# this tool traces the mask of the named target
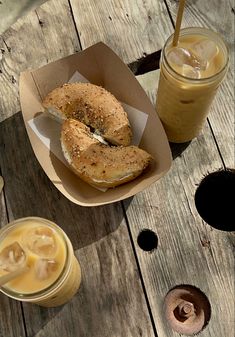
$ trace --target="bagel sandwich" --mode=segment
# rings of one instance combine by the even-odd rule
[[[47,95],[43,101],[43,105],[46,110],[57,118],[64,119],[71,118],[76,119],[98,131],[99,134],[107,141],[112,144],[117,145],[128,146],[131,142],[132,134],[127,114],[120,103],[110,92],[99,86],[89,83],[69,83],[55,89]]]
[[[152,160],[152,156],[145,151],[135,146],[111,146],[103,144],[93,136],[88,127],[77,120],[71,119],[67,119],[62,123],[61,138],[61,145],[64,156],[72,169],[81,179],[94,186],[105,188],[111,188],[133,180],[143,172]]]

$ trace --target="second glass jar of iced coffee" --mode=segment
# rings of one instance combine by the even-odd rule
[[[218,88],[226,73],[228,65],[228,50],[226,45],[218,34],[205,28],[192,28],[181,29],[180,34],[179,42],[176,47],[172,47],[173,35],[167,40],[162,52],[161,63],[161,68],[156,107],[158,113],[167,134],[169,141],[179,143],[190,141],[199,134],[204,124],[214,97]]]
[[[54,223],[46,219],[35,217],[28,217],[15,220],[0,230],[0,277],[12,272],[23,269],[21,274],[7,283],[0,287],[0,291],[6,295],[14,299],[26,302],[34,303],[46,307],[55,307],[66,303],[74,296],[80,286],[81,278],[81,271],[79,263],[75,256],[71,242],[63,230]]]

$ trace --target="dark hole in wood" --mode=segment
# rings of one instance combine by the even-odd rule
[[[156,233],[151,230],[147,229],[143,229],[139,234],[137,240],[137,242],[140,248],[144,250],[149,252],[157,248],[158,242],[158,238],[156,234]]]
[[[221,170],[208,174],[201,182],[196,191],[195,196],[195,204],[198,211],[203,220],[211,226],[217,229],[225,231],[234,231],[235,229],[235,169],[227,169],[225,170]]]
[[[197,334],[201,331],[208,325],[211,315],[211,308],[210,303],[206,295],[199,289],[194,286],[190,285],[179,285],[170,290],[166,296],[164,302],[164,307],[166,318],[168,322],[172,329],[181,334],[188,335],[193,335]],[[185,312],[184,309],[188,309]]]

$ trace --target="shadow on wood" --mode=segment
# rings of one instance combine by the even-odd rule
[[[46,218],[55,222],[64,229],[70,238],[75,250],[88,245],[115,231],[123,219],[123,214],[122,209],[119,203],[99,207],[89,208],[88,212],[86,208],[74,204],[65,198],[53,185],[40,166],[33,152],[27,135],[22,117],[21,111],[4,121],[0,126],[0,166],[5,182],[6,204],[10,221],[14,219],[29,216],[37,216]]]
[[[172,156],[173,160],[175,159],[183,153],[189,145],[190,145],[191,141],[183,143],[170,143],[171,153],[172,151]]]
[[[135,76],[145,74],[151,71],[159,69],[160,58],[161,56],[161,50],[157,50],[159,51],[154,52],[143,57],[129,64],[128,65],[128,66]]]

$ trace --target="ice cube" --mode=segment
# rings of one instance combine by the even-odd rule
[[[189,65],[185,64],[182,67],[182,75],[187,77],[190,78],[195,79],[199,79],[201,77],[200,70]]]
[[[188,50],[184,48],[177,47],[173,47],[168,53],[167,56],[168,62],[174,65],[181,66],[182,66],[185,64],[189,65],[195,68],[199,68],[200,70],[201,66],[200,63],[196,56]]]
[[[55,255],[57,247],[53,231],[49,228],[44,226],[40,226],[40,227],[33,228],[26,232],[24,236],[24,242],[27,248],[34,253],[41,257],[47,258],[51,258]]]
[[[21,267],[23,267],[26,263],[26,255],[24,251],[18,242],[14,242],[8,246],[5,247],[0,253],[0,269],[4,270],[9,272],[14,271]]]
[[[35,271],[37,279],[41,280],[45,280],[49,278],[52,274],[52,273],[56,271],[58,265],[56,261],[54,260],[42,259],[38,259],[38,260],[35,265]]]
[[[218,53],[218,47],[215,42],[214,42],[210,40],[207,39],[194,43],[191,47],[192,52],[196,55],[200,62],[201,61],[208,62],[214,58]]]

